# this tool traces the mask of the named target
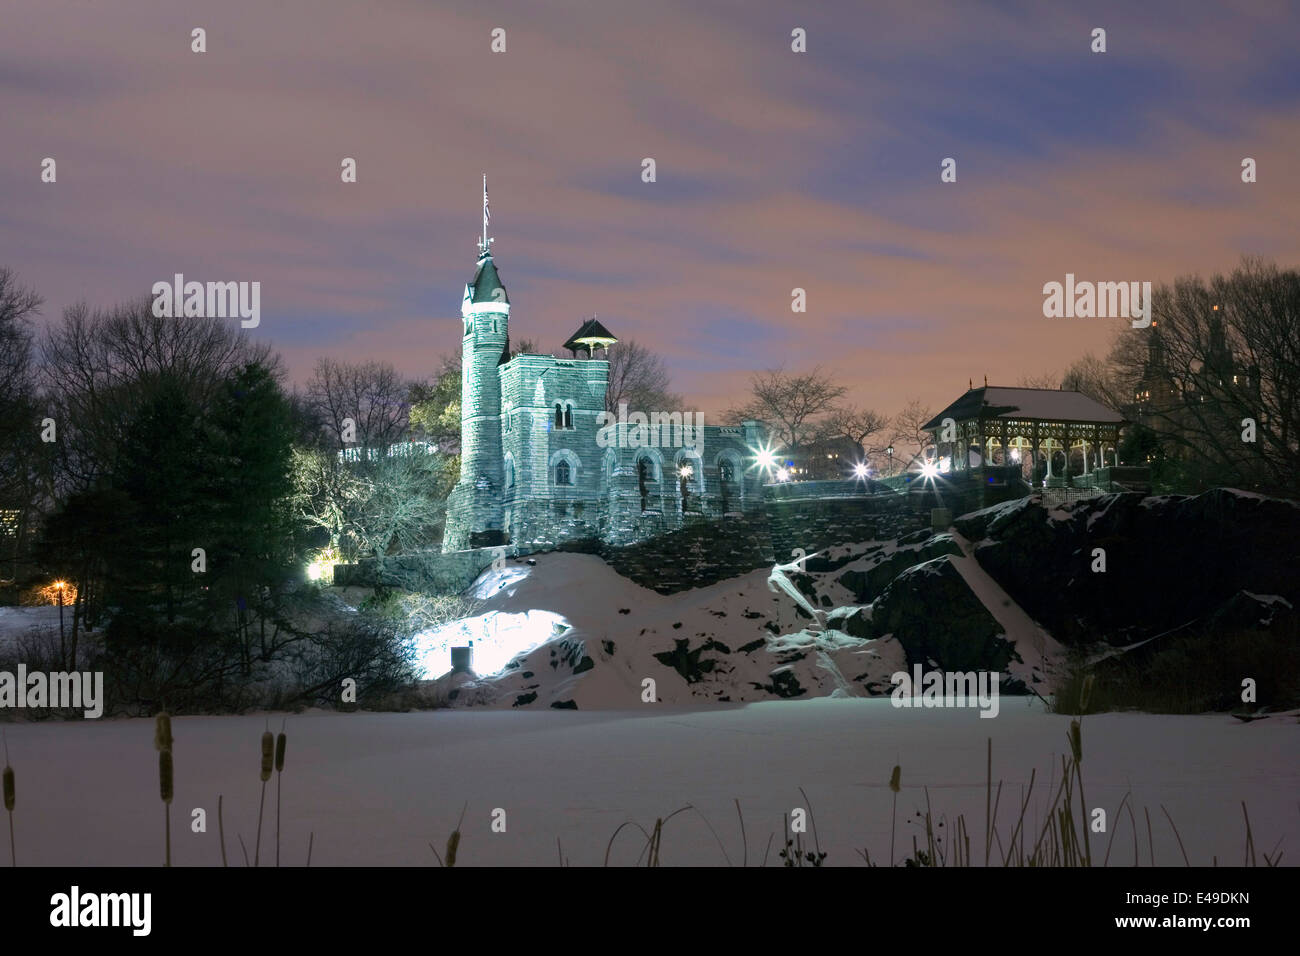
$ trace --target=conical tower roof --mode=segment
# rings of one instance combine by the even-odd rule
[[[473,303],[501,303],[508,304],[509,300],[504,286],[501,281],[493,260],[491,254],[487,253],[480,258],[474,277],[467,287],[467,299]]]

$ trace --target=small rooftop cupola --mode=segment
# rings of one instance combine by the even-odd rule
[[[591,359],[594,349],[603,348],[607,357],[609,346],[619,341],[594,317],[584,321],[580,328],[563,345],[575,358],[579,350],[585,350],[587,357]]]

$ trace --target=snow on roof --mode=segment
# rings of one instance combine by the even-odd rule
[[[937,428],[943,419],[950,417],[957,420],[1004,418],[1096,423],[1123,423],[1123,416],[1079,392],[1053,389],[1017,388],[987,386],[969,390],[923,426],[927,431]]]

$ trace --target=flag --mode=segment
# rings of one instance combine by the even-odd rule
[[[490,213],[488,201],[488,193],[485,179],[484,177],[483,196],[483,215],[485,224],[490,222]]]

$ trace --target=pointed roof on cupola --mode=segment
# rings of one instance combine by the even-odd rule
[[[473,280],[467,285],[467,299],[473,303],[509,303],[508,297],[489,251],[480,258]]]
[[[578,350],[585,349],[589,357],[595,348],[604,348],[608,351],[608,346],[618,341],[606,328],[594,318],[583,322],[580,328],[562,345],[576,356]]]

